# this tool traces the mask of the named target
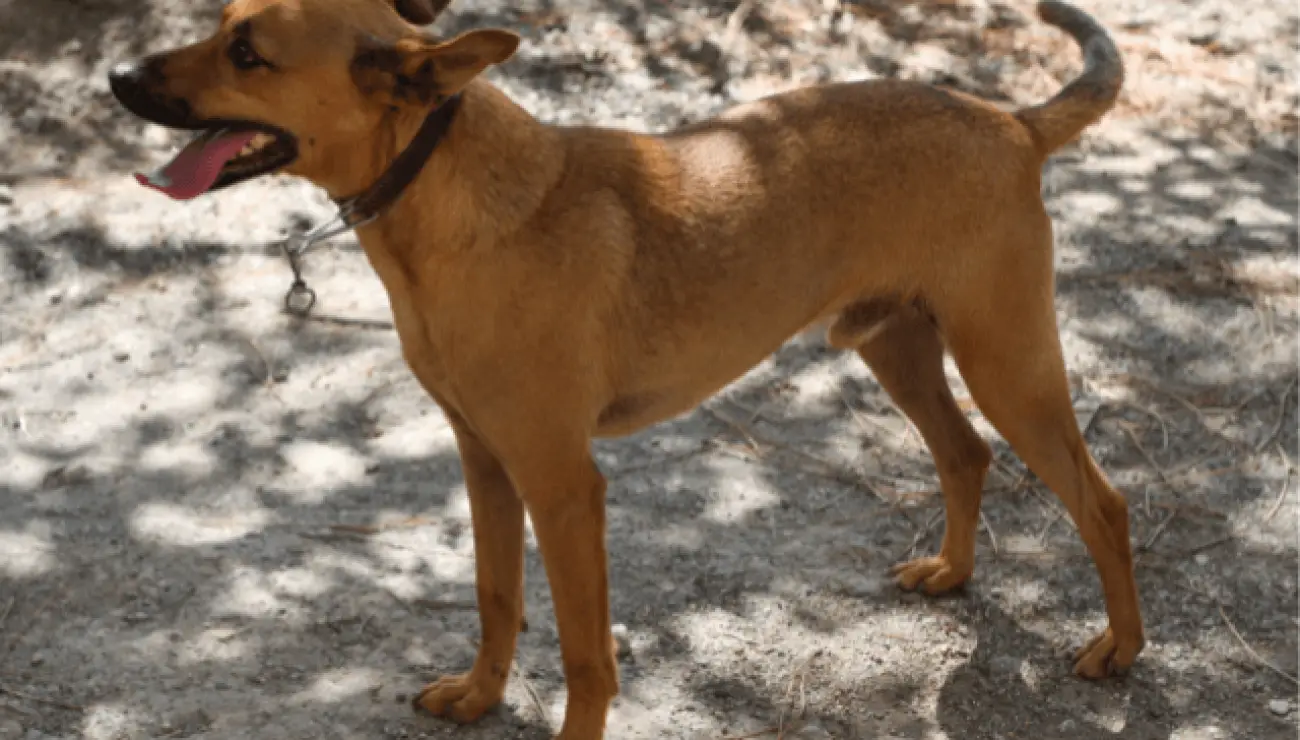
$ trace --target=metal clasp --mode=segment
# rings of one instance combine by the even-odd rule
[[[317,300],[316,292],[308,287],[302,275],[301,256],[317,244],[328,239],[364,225],[374,220],[376,215],[371,215],[358,218],[354,202],[348,202],[341,205],[335,217],[301,234],[293,235],[281,242],[281,248],[293,273],[293,281],[284,298],[284,304],[287,312],[300,317],[306,317]]]

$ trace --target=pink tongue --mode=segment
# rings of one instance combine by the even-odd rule
[[[258,133],[245,131],[225,134],[212,138],[208,135],[202,135],[189,144],[169,163],[153,173],[135,175],[138,182],[178,200],[188,200],[208,191],[216,182],[224,165],[238,154]]]

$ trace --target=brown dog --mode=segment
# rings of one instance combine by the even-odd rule
[[[1046,104],[1009,114],[961,93],[896,80],[829,85],[773,96],[661,138],[593,127],[560,128],[540,123],[478,75],[513,55],[519,38],[503,30],[475,30],[443,43],[430,42],[415,25],[431,22],[446,0],[234,0],[212,38],[113,70],[112,89],[127,108],[156,123],[204,132],[174,162],[143,181],[180,199],[276,170],[303,176],[339,199],[364,193],[417,138],[431,149],[377,220],[357,228],[360,242],[388,292],[405,359],[454,427],[468,487],[475,538],[482,643],[471,671],[428,685],[416,702],[434,713],[471,721],[502,699],[521,619],[525,512],[533,522],[552,590],[569,693],[561,738],[600,738],[618,683],[608,612],[603,478],[588,451],[592,437],[622,435],[689,410],[806,328],[827,321],[831,345],[856,351],[923,435],[937,463],[948,522],[940,554],[897,566],[900,585],[936,593],[958,586],[973,573],[978,512],[990,451],[956,404],[942,373],[942,354],[950,351],[981,410],[1069,510],[1099,570],[1111,624],[1077,653],[1076,673],[1095,679],[1128,669],[1144,644],[1129,541],[1127,505],[1092,461],[1072,411],[1054,311],[1052,227],[1040,198],[1040,169],[1046,157],[1104,114],[1116,100],[1124,72],[1109,36],[1085,13],[1055,1],[1039,5],[1042,18],[1071,34],[1083,48],[1086,71]]]

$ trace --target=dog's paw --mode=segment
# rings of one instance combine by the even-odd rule
[[[1074,673],[1081,677],[1094,680],[1103,679],[1112,676],[1125,676],[1135,660],[1140,647],[1126,649],[1117,643],[1112,629],[1108,627],[1105,631],[1093,638],[1076,652]]]
[[[968,580],[972,572],[970,568],[963,569],[954,567],[944,556],[922,558],[895,565],[891,571],[900,587],[909,591],[916,590],[919,586],[926,594],[935,595],[945,593],[961,586]]]
[[[459,723],[473,722],[502,700],[504,685],[489,686],[484,682],[475,680],[468,674],[445,676],[424,687],[412,701],[412,707],[417,711],[424,711],[436,716],[449,718]]]

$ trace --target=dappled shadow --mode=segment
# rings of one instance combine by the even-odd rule
[[[629,634],[614,736],[703,732],[715,736],[815,723],[835,737],[1167,737],[1216,725],[1242,737],[1271,737],[1284,723],[1261,708],[1293,687],[1245,655],[1234,631],[1265,659],[1295,673],[1294,497],[1282,499],[1297,448],[1294,346],[1295,152],[1259,142],[1241,152],[1175,136],[1152,122],[1127,139],[1088,141],[1051,161],[1044,181],[1060,244],[1059,312],[1078,396],[1100,402],[1087,437],[1104,468],[1128,494],[1150,645],[1128,679],[1096,685],[1071,678],[1068,653],[1102,624],[1102,599],[1090,558],[1056,502],[972,410],[999,456],[987,488],[976,576],[963,593],[936,601],[899,593],[882,574],[893,561],[937,549],[943,520],[934,467],[919,441],[859,361],[804,338],[791,343],[698,412],[594,449],[609,486],[611,611]],[[537,702],[554,716],[564,706],[558,644],[544,572],[532,546],[527,561],[529,625],[506,706],[469,729],[411,715],[404,703],[423,680],[469,667],[474,654],[472,535],[453,441],[446,425],[402,365],[392,332],[293,321],[277,311],[285,273],[264,239],[125,239],[104,224],[55,224],[17,215],[0,234],[0,274],[9,290],[0,338],[0,471],[0,717],[49,734],[208,736],[547,737]],[[689,12],[722,25],[739,3],[604,3],[634,44],[654,47],[636,62],[659,80],[739,75],[678,21]],[[598,83],[619,94],[620,74],[600,55],[569,57],[559,43],[501,72],[509,84],[549,88],[575,100]],[[115,31],[128,17],[109,4],[90,4],[71,62],[93,68],[118,41],[142,48],[176,29],[171,16]],[[439,26],[512,25],[544,38],[568,31],[551,4],[458,11]],[[383,307],[349,240],[338,253],[312,255],[331,297],[355,292],[367,311]],[[895,42],[922,43],[940,32],[895,9],[860,4],[843,12],[880,15]],[[809,43],[765,5],[741,25],[769,47]],[[59,53],[57,25],[8,42],[13,56]],[[996,96],[994,73],[955,85]],[[121,162],[136,156],[133,134],[121,132]],[[64,129],[48,129],[52,142],[81,141]],[[655,18],[675,31],[647,36]]]

